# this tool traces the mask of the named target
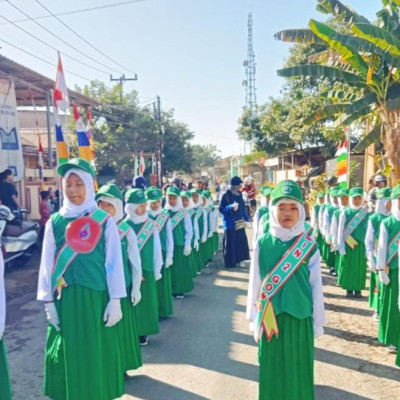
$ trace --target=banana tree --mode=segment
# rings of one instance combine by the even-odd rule
[[[327,57],[317,54],[309,59],[309,64],[278,70],[278,75],[286,78],[299,77],[311,77],[315,79],[326,79],[334,85],[341,82],[342,88],[341,101],[336,98],[338,91],[331,91],[325,97],[325,103],[321,109],[306,117],[303,122],[308,124],[330,118],[335,118],[334,124],[345,126],[372,115],[377,115],[382,126],[379,130],[387,159],[391,167],[391,177],[392,183],[400,182],[400,34],[400,23],[399,14],[400,0],[382,0],[383,9],[377,13],[378,21],[374,24],[337,0],[318,0],[317,9],[324,13],[331,14],[345,25],[345,32],[335,29],[331,26],[314,20],[310,20],[308,29],[292,29],[279,32],[274,36],[279,40],[292,42],[324,45]],[[377,136],[377,130],[372,130],[371,136]],[[359,95],[354,98],[354,88]]]

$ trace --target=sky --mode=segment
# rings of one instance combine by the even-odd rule
[[[48,30],[93,59],[88,59],[57,39],[31,21],[15,23],[54,48],[46,46],[5,20],[18,21],[27,18],[9,3],[13,4],[32,18],[48,15],[39,2],[55,14],[75,10],[123,2],[123,0],[71,0],[67,2],[58,0],[0,0],[0,53],[51,78],[55,78],[56,68],[21,51],[2,41],[6,41],[40,57],[54,65],[57,61],[57,49],[61,53],[67,84],[71,89],[76,84],[82,86],[94,78],[111,84],[110,73],[115,78],[124,74],[128,78],[138,75],[138,81],[126,82],[123,90],[138,90],[140,99],[143,105],[160,95],[163,110],[175,109],[175,118],[186,123],[195,134],[194,144],[214,144],[219,148],[222,156],[237,155],[244,149],[237,137],[236,131],[245,100],[245,89],[241,86],[246,74],[243,64],[247,54],[247,17],[249,12],[253,13],[254,26],[253,30],[256,64],[257,104],[265,103],[270,96],[279,96],[283,81],[275,75],[287,56],[290,44],[276,41],[273,36],[278,30],[306,27],[310,17],[322,20],[326,17],[316,12],[316,0],[142,0],[120,6],[61,16],[61,20],[95,47],[124,68],[114,63],[91,48],[53,17],[36,20]],[[382,4],[380,0],[344,0],[356,11],[372,20]],[[68,55],[79,60],[74,61]]]

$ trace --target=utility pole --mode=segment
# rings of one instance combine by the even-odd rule
[[[114,78],[112,77],[114,76],[110,75],[110,81],[117,81],[119,82],[121,87],[120,94],[120,101],[122,105],[123,91],[123,83],[126,81],[138,81],[137,75],[136,73],[134,78],[126,78],[124,73],[120,78]]]
[[[154,116],[157,121],[158,121],[158,125],[160,137],[160,141],[158,153],[159,153],[159,169],[157,178],[159,182],[159,185],[162,186],[163,168],[162,169],[163,150],[163,146],[165,129],[162,123],[161,112],[161,100],[159,95],[157,95],[157,102],[153,103],[154,111]]]

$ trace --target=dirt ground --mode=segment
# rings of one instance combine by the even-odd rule
[[[142,350],[144,366],[137,371],[130,372],[126,382],[126,395],[121,399],[166,400],[242,400],[257,399],[258,366],[257,361],[257,349],[249,332],[245,314],[248,274],[248,264],[242,269],[224,270],[221,253],[196,281],[195,290],[183,300],[174,300],[175,316],[161,322],[161,333],[150,338],[150,344]],[[344,291],[337,287],[335,279],[329,275],[327,269],[323,267],[323,271],[327,324],[324,335],[316,341],[315,362],[316,400],[389,400],[400,399],[400,369],[395,366],[395,356],[388,353],[376,340],[377,325],[367,304],[367,290],[363,299],[348,299],[344,297]],[[14,400],[46,399],[42,394],[43,370],[43,352],[45,343],[46,323],[43,308],[35,299],[39,255],[38,254],[23,268],[6,272],[6,285],[8,301],[8,314],[5,338],[7,343]]]

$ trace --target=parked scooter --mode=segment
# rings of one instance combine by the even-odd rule
[[[39,224],[35,222],[23,220],[23,214],[28,212],[24,209],[12,211],[7,207],[3,205],[0,205],[0,244],[3,252],[5,264],[6,267],[22,266],[31,258],[33,251],[37,244]]]

